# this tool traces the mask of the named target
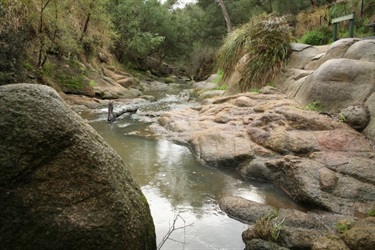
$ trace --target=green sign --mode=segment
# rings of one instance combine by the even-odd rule
[[[331,22],[332,24],[348,20],[354,19],[354,15],[355,16],[353,13],[345,16],[343,16],[336,18],[332,19]]]

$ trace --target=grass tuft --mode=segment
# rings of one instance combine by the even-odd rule
[[[255,226],[251,229],[251,233],[249,233],[253,236],[251,237],[258,238],[268,241],[278,242],[279,240],[280,233],[283,228],[284,218],[282,221],[278,222],[276,221],[272,222],[272,220],[277,218],[278,216],[277,212],[275,210],[275,212],[270,214],[270,215],[257,219]]]
[[[288,24],[284,17],[278,17],[271,15],[261,15],[235,30],[225,38],[224,43],[218,51],[217,62],[218,66],[224,73],[223,80],[226,80],[234,70],[236,65],[240,59],[247,55],[247,59],[244,63],[243,79],[240,83],[240,88],[243,93],[251,88],[259,89],[267,85],[267,83],[272,82],[290,53],[290,44],[292,38]]]
[[[350,229],[352,228],[353,224],[351,221],[347,220],[343,220],[339,222],[336,225],[337,231],[342,234],[343,233],[344,233]]]
[[[312,102],[303,107],[298,107],[304,110],[309,110],[313,111],[322,112],[324,111],[324,106],[321,102],[317,101],[313,101],[315,102]]]

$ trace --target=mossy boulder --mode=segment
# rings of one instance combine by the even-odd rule
[[[64,103],[55,90],[46,86],[26,84],[0,86],[0,142],[0,245],[2,249],[156,249],[156,243],[154,226],[147,201],[139,188],[133,180],[128,169],[118,154],[79,116]]]

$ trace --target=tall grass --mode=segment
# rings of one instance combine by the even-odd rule
[[[228,78],[234,70],[236,65],[244,55],[248,55],[244,68],[240,84],[240,88],[243,92],[253,88],[260,88],[273,81],[276,74],[280,70],[290,51],[290,43],[292,40],[290,29],[285,18],[271,15],[262,15],[253,19],[248,23],[238,28],[228,35],[218,52],[217,63],[219,69],[223,70],[224,74],[224,81]]]
[[[297,13],[299,14],[296,17],[297,24],[295,28],[294,35],[298,37],[299,37],[312,30],[323,25],[328,26],[330,23],[330,18],[329,7],[327,6],[321,6],[321,7],[313,9],[309,11]]]

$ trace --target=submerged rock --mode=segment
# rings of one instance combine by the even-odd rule
[[[0,246],[4,249],[156,249],[154,225],[147,202],[140,189],[132,178],[129,171],[117,153],[79,116],[68,107],[54,90],[46,86],[23,84],[0,86],[0,114],[2,118],[0,125],[0,212]]]

